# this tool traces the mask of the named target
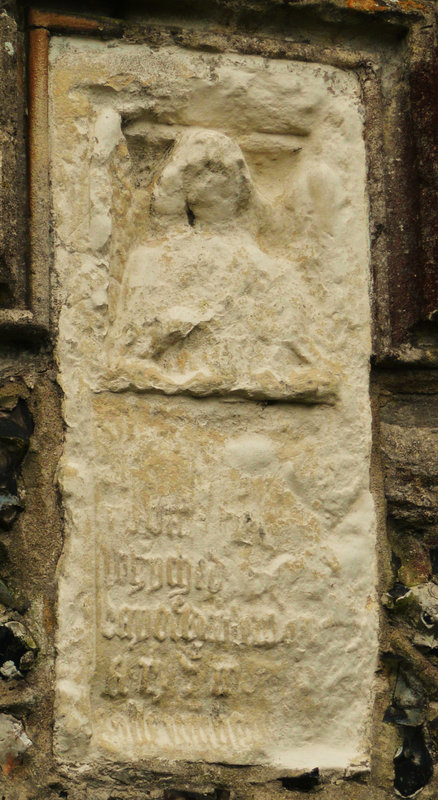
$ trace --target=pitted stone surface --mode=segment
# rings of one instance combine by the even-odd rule
[[[55,251],[54,307],[59,310],[58,355],[67,436],[59,472],[67,535],[59,572],[56,751],[62,761],[177,759],[297,768],[344,767],[367,759],[367,731],[376,648],[374,585],[375,518],[369,486],[370,416],[368,392],[369,330],[367,205],[360,91],[354,75],[323,65],[122,44],[55,38],[51,45],[51,134]]]

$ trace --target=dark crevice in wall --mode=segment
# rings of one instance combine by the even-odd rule
[[[8,680],[22,678],[27,671],[34,665],[35,657],[37,650],[35,642],[23,624],[15,619],[9,619],[8,621],[0,623],[0,676],[1,680]]]
[[[230,796],[229,790],[222,788],[218,788],[213,791],[215,792],[204,793],[193,791],[173,789],[164,791],[164,800],[229,800]]]
[[[194,227],[195,223],[195,215],[193,211],[190,207],[188,203],[186,203],[186,211],[187,219],[189,226]]]
[[[393,586],[388,592],[388,594],[393,600],[397,600],[401,598],[406,595],[409,591],[408,587],[403,584],[399,582],[395,582]]]
[[[429,550],[431,566],[431,571],[432,575],[434,578],[438,578],[438,547],[434,547]]]
[[[32,418],[24,401],[20,400],[12,411],[0,412],[0,528],[9,529],[23,507],[18,495],[17,474],[20,465],[29,445],[29,440],[33,430]]]
[[[414,796],[430,782],[433,772],[432,759],[425,743],[422,727],[410,729],[406,728],[404,734],[403,744],[400,750],[394,758],[394,787],[401,796],[407,798]]]
[[[18,670],[21,657],[26,653],[26,648],[23,642],[17,639],[12,632],[12,631],[5,626],[1,626],[0,629],[0,661],[5,662],[12,661]]]
[[[290,776],[279,779],[284,789],[292,791],[310,792],[319,785],[319,771],[317,767],[311,771],[297,776]]]

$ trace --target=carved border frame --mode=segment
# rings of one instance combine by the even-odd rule
[[[435,263],[438,258],[438,188],[431,179],[433,168],[432,159],[438,146],[438,53],[436,43],[436,20],[431,6],[412,0],[399,0],[395,9],[391,0],[326,0],[322,7],[311,0],[299,0],[295,5],[296,13],[312,11],[324,23],[326,18],[341,26],[352,22],[365,25],[370,17],[379,30],[393,36],[393,46],[378,54],[371,34],[367,45],[356,50],[340,45],[302,43],[289,37],[231,35],[225,31],[192,31],[188,43],[188,31],[182,28],[124,23],[109,19],[78,16],[30,9],[29,18],[29,156],[30,260],[28,271],[28,301],[26,310],[0,310],[0,332],[6,328],[11,333],[48,333],[50,329],[50,278],[51,244],[48,136],[48,54],[50,37],[57,34],[123,38],[157,44],[169,38],[183,47],[185,43],[219,52],[227,50],[324,63],[355,71],[360,78],[364,103],[370,213],[370,232],[373,332],[373,355],[379,363],[403,360],[403,347],[408,343],[411,328],[420,321],[434,319],[438,312],[438,283]]]

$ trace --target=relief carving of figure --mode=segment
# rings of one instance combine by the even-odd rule
[[[128,253],[124,274],[112,314],[114,321],[107,338],[107,387],[113,390],[157,391],[205,396],[210,394],[309,402],[333,402],[336,392],[336,373],[323,353],[324,343],[317,341],[318,313],[310,301],[303,281],[288,258],[271,257],[260,245],[260,229],[266,222],[266,212],[255,190],[248,167],[239,146],[228,136],[209,129],[191,129],[181,135],[154,186],[151,197],[151,240]],[[311,319],[312,339],[306,333]]]

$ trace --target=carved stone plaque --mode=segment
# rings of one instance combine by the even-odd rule
[[[157,758],[296,768],[343,768],[367,759],[367,733],[376,650],[374,583],[375,516],[368,482],[371,427],[368,388],[370,329],[366,180],[360,92],[355,75],[329,66],[245,55],[197,52],[170,45],[164,47],[53,37],[50,56],[51,150],[55,250],[53,305],[58,316],[57,356],[64,398],[65,444],[59,475],[65,514],[65,548],[60,562],[55,750],[61,760],[83,763],[100,757],[135,762]]]

